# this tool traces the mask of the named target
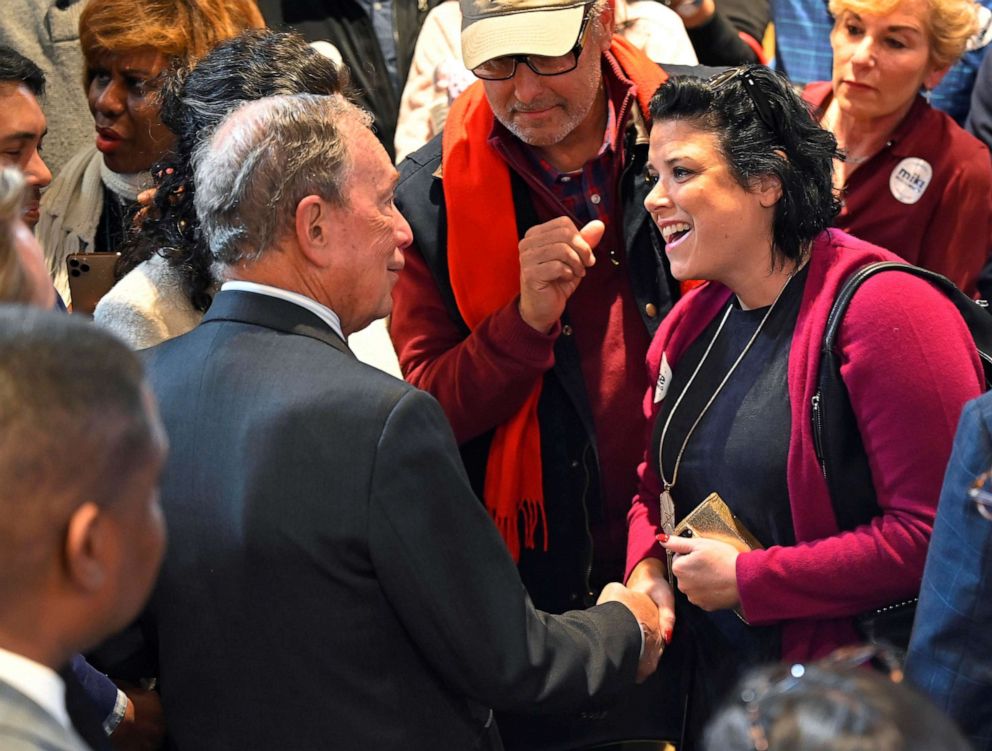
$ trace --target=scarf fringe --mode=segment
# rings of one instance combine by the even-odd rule
[[[547,519],[544,504],[540,499],[528,499],[524,498],[521,503],[520,511],[523,517],[525,530],[525,548],[534,550],[536,533],[539,522],[543,530],[543,551],[548,552],[548,536]]]
[[[490,512],[499,533],[503,540],[514,561],[518,562],[521,554],[520,521],[523,520],[524,534],[523,548],[530,550],[536,549],[536,536],[539,525],[542,530],[543,546],[543,552],[548,552],[548,531],[546,511],[540,499],[525,498],[521,500],[516,513],[509,515],[502,515],[495,508]]]

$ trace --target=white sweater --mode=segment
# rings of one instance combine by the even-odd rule
[[[156,255],[135,268],[120,280],[102,299],[94,311],[94,319],[97,324],[113,332],[135,349],[144,349],[185,333],[197,325],[204,314],[194,308],[187,295],[183,292],[178,272],[160,256]]]

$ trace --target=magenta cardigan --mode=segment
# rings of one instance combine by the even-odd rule
[[[962,406],[981,392],[982,372],[972,339],[954,305],[928,283],[916,277],[890,272],[872,277],[855,295],[840,329],[841,371],[862,434],[882,515],[853,531],[839,532],[829,492],[814,452],[811,424],[811,406],[826,319],[840,284],[856,269],[875,260],[899,260],[894,254],[837,230],[827,230],[815,239],[789,358],[788,377],[792,424],[786,476],[796,544],[740,554],[735,565],[743,612],[752,625],[782,623],[782,659],[803,660],[822,656],[837,646],[858,641],[850,616],[917,594],[942,480]],[[656,383],[663,352],[671,367],[727,303],[732,291],[711,281],[688,293],[664,320],[651,345],[647,360],[651,383]],[[652,462],[645,458],[639,468],[640,487],[628,516],[627,576],[637,563],[647,557],[665,558],[654,538],[658,530],[660,482]],[[650,431],[658,413],[652,386],[644,401]]]

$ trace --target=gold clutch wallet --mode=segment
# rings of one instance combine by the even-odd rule
[[[718,540],[729,544],[742,553],[764,547],[757,539],[732,512],[720,496],[715,492],[710,495],[678,523],[674,529],[674,534],[683,537],[699,537]],[[744,621],[740,608],[735,608],[735,613]],[[669,554],[668,569],[671,578],[671,554]]]
[[[732,512],[720,496],[713,492],[674,527],[674,535],[686,537],[701,537],[723,541],[731,545],[741,552],[757,549],[763,549],[763,546]]]

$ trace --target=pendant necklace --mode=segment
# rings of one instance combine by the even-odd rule
[[[671,492],[677,481],[679,467],[690,438],[706,413],[759,336],[779,300],[791,281],[804,264],[799,264],[795,270],[791,273],[743,349],[710,397],[689,429],[678,452],[670,481],[666,479],[663,460],[663,449],[665,438],[673,416],[699,373],[728,319],[733,306],[731,302],[704,353],[672,408],[668,414],[660,437],[658,453],[659,465],[659,474],[663,487],[660,497],[660,517],[662,529],[666,534],[673,534],[675,523],[675,509]]]

